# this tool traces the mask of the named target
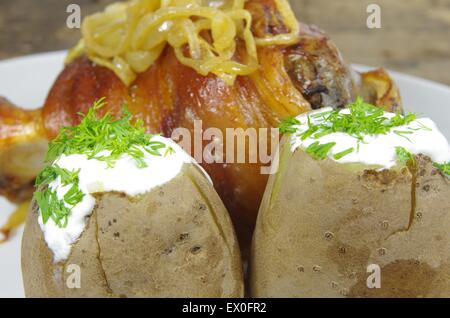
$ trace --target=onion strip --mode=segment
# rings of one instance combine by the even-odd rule
[[[155,62],[167,44],[173,48],[177,58],[181,63],[194,69],[202,75],[214,74],[229,85],[233,84],[237,76],[249,75],[258,69],[258,60],[257,47],[261,46],[294,44],[298,39],[299,25],[287,0],[274,0],[285,25],[291,31],[285,34],[269,35],[262,38],[255,38],[251,32],[252,16],[245,8],[245,0],[131,0],[110,5],[102,12],[86,17],[82,26],[82,40],[69,52],[65,63],[69,63],[77,57],[84,54],[97,64],[111,69],[126,85],[130,85],[136,78],[137,74],[145,71]],[[246,53],[243,61],[235,61],[236,39],[241,39],[245,44]]]

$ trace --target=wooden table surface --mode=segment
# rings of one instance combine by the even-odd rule
[[[338,46],[348,62],[380,66],[430,79],[450,85],[450,0],[290,0],[299,19],[305,22],[314,24],[325,30]],[[66,8],[69,3],[76,3],[80,5],[83,16],[101,9],[112,0],[0,0],[0,59],[28,54],[69,48],[79,39],[79,30],[68,29],[66,25]],[[369,3],[378,3],[381,8],[382,29],[369,29],[366,25],[367,14],[366,9]]]

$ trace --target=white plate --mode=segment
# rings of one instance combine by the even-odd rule
[[[16,104],[26,108],[35,108],[41,106],[51,85],[62,68],[65,52],[53,52],[8,60],[0,62],[0,96],[5,96]],[[450,139],[450,87],[429,81],[402,74],[391,72],[400,88],[406,110],[416,112],[428,116],[435,120],[445,135]],[[20,265],[20,247],[22,228],[9,243],[0,245],[0,297],[24,297]],[[13,210],[14,205],[0,197],[0,225],[5,222],[9,213]],[[364,70],[367,66],[356,66],[357,69]]]

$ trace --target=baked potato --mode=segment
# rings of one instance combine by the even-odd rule
[[[187,164],[176,178],[136,199],[128,197],[121,193],[104,193],[97,196],[97,204],[79,241],[73,245],[70,256],[65,262],[54,264],[51,250],[47,246],[38,223],[38,207],[34,201],[27,221],[22,244],[22,268],[26,297],[192,297],[243,297],[243,285],[239,250],[230,220],[222,203],[212,187],[196,166]],[[81,288],[68,288],[66,282],[70,273],[66,271],[71,263],[81,267]]]
[[[377,148],[370,146],[377,144],[376,138],[366,140],[367,144],[361,143],[359,151],[385,157],[394,152],[398,159],[388,168],[375,165],[377,157],[373,163],[361,162],[355,149],[353,160],[348,150],[348,158],[340,159],[335,156],[343,149],[330,150],[320,157],[305,144],[298,146],[298,140],[304,137],[302,143],[312,138],[304,130],[298,135],[298,129],[282,137],[279,154],[279,167],[276,173],[270,176],[258,217],[251,250],[250,281],[251,296],[256,297],[450,297],[450,180],[445,174],[444,164],[438,164],[428,156],[416,152],[421,149],[430,156],[439,152],[440,160],[450,160],[450,149],[447,142],[429,120],[418,120],[411,117],[410,123],[393,129],[404,132],[410,126],[412,133],[406,139],[393,133],[381,134]],[[327,134],[328,141],[347,132],[339,128],[338,132]],[[310,115],[308,120],[310,129],[317,126]],[[410,147],[411,153],[398,146],[398,142]],[[413,123],[428,127],[418,130],[412,128]],[[339,148],[341,143],[348,144],[337,138],[334,148]],[[335,115],[325,115],[326,121]],[[324,135],[319,128],[316,133]],[[414,134],[423,134],[420,138]],[[365,114],[368,119],[371,114]]]
[[[41,185],[36,192],[26,223],[22,244],[22,271],[26,297],[243,297],[243,280],[239,248],[229,216],[206,173],[193,161],[185,160],[179,165],[178,158],[187,158],[182,149],[172,142],[161,137],[155,137],[158,145],[165,140],[175,154],[164,156],[145,154],[150,160],[143,156],[141,162],[148,162],[148,168],[136,167],[131,157],[118,158],[114,166],[102,170],[100,159],[84,158],[80,155],[59,156],[38,179],[45,177],[57,167],[69,172],[76,171],[78,188],[85,194],[69,212],[68,219],[57,226],[58,217],[53,214],[45,220],[46,204],[58,209],[49,196],[43,204],[36,193],[44,193]],[[176,167],[166,164],[174,161],[179,168],[163,182],[154,183],[150,190],[136,195],[119,190],[122,184],[125,190],[166,173],[156,160],[170,168]],[[123,171],[124,162],[132,164],[122,180],[110,179]],[[63,183],[64,174],[60,172],[59,176],[52,182]],[[50,153],[60,141],[61,137],[49,145]],[[88,121],[98,121],[89,113],[82,126]],[[110,125],[125,125],[125,121],[120,119]],[[77,137],[83,133],[79,128],[75,128]],[[47,183],[46,189],[54,187],[54,183]],[[119,131],[129,129],[136,133],[129,125]],[[98,165],[92,169],[87,163]],[[64,195],[66,206],[70,200]],[[90,122],[91,131],[97,131]],[[109,128],[108,123],[99,132]],[[69,147],[66,140],[65,153]],[[80,169],[71,170],[71,165]],[[79,217],[80,211],[87,212]]]

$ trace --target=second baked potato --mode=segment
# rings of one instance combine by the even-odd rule
[[[252,297],[450,297],[450,181],[443,168],[450,159],[450,148],[448,143],[429,119],[417,119],[412,115],[403,116],[381,112],[359,101],[347,111],[326,111],[301,117],[293,126],[283,127],[292,134],[283,137],[279,153],[280,164],[278,172],[270,177],[261,208],[253,240],[250,273],[250,288]],[[363,139],[358,139],[358,133],[365,134]],[[368,134],[372,130],[380,133]]]

